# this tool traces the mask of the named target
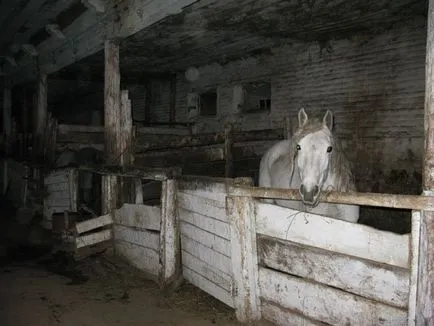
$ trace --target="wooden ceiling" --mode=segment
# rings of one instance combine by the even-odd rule
[[[423,0],[355,0],[351,1],[339,0],[335,1],[323,0],[201,0],[184,9],[181,13],[169,17],[121,41],[120,61],[123,77],[138,79],[148,75],[171,73],[184,70],[193,65],[198,66],[215,62],[223,64],[229,61],[249,56],[269,53],[271,48],[296,41],[316,41],[324,43],[331,39],[347,38],[358,33],[375,35],[384,30],[392,28],[394,24],[421,17],[426,17],[427,1]],[[79,76],[102,80],[103,72],[103,53],[100,52],[83,60],[78,64],[69,67],[59,72],[59,76]]]
[[[316,41],[324,43],[331,39],[347,38],[358,33],[374,35],[399,23],[418,17],[426,17],[427,0],[259,0],[111,0],[0,0],[0,69],[16,83],[31,80],[39,69],[59,78],[103,80],[103,41],[108,37],[121,37],[121,68],[123,75],[133,79],[140,79],[151,74],[165,74],[184,70],[193,65],[202,65],[214,62],[223,63],[240,58],[270,52],[271,48],[296,41]]]

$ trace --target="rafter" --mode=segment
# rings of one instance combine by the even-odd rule
[[[52,38],[37,46],[39,53],[40,68],[46,73],[52,73],[79,60],[95,53],[103,49],[105,39],[112,38],[127,37],[171,15],[181,12],[183,8],[197,1],[198,0],[155,0],[151,1],[133,0],[123,0],[117,7],[117,12],[108,12],[98,15],[94,13],[87,12],[75,21],[62,32],[66,35],[66,40],[61,40]],[[35,78],[34,61],[27,57],[23,57],[19,62],[19,66],[12,71],[14,84],[30,80]]]
[[[3,37],[0,40],[0,50],[3,51],[4,46],[6,42],[10,41],[12,37],[23,25],[29,18],[36,14],[42,6],[46,0],[31,0],[27,4],[18,15],[15,16],[2,32]]]

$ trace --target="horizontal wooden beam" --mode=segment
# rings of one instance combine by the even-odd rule
[[[133,0],[123,0],[114,8],[107,8],[103,14],[89,10],[61,32],[66,36],[64,40],[53,37],[36,46],[39,53],[39,63],[41,71],[47,74],[53,73],[73,63],[102,50],[106,39],[123,38],[130,36],[146,28],[171,15],[180,13],[184,7],[192,4],[198,0],[155,0],[151,1]],[[36,79],[35,61],[25,57],[19,60],[17,67],[13,67],[8,71],[14,84],[21,83]]]
[[[103,175],[112,175],[117,176],[132,177],[142,179],[146,179],[162,181],[168,179],[172,179],[181,175],[181,169],[176,167],[172,168],[148,168],[132,166],[126,166],[124,167],[108,165],[82,165],[77,168],[82,171],[86,171],[95,173]]]
[[[384,207],[396,209],[405,209],[434,211],[434,197],[424,196],[375,193],[368,193],[325,191],[320,196],[320,202],[327,203],[350,204],[365,206]],[[228,194],[234,196],[245,196],[272,199],[295,200],[301,201],[299,190],[293,189],[268,188],[264,187],[256,187],[238,186],[236,187],[230,187]]]

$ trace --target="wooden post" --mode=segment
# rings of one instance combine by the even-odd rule
[[[434,309],[433,305],[434,299],[434,211],[423,211],[421,220],[420,235],[418,274],[418,284],[416,304],[416,325],[434,325]],[[423,176],[423,185],[424,195],[429,196],[434,196],[434,0],[429,0],[427,29],[426,66],[425,101],[425,146]]]
[[[434,280],[433,276],[434,270],[434,212],[423,211],[422,215],[420,235],[418,274],[418,283],[416,303],[416,325],[431,325],[434,323],[433,314],[433,292]],[[434,196],[434,95],[434,0],[429,0],[428,21],[426,63],[425,114],[425,146],[423,184],[424,194],[428,196]]]
[[[225,142],[224,146],[225,166],[225,177],[228,178],[232,178],[234,173],[233,168],[233,155],[232,151],[233,143],[233,128],[232,123],[225,128]]]
[[[3,160],[2,169],[2,194],[6,194],[8,183],[8,179],[7,154],[9,150],[10,145],[9,145],[12,128],[11,106],[12,106],[11,88],[8,83],[4,86],[3,95],[3,131],[4,145],[6,156]]]
[[[254,203],[252,197],[226,196],[226,214],[229,220],[231,233],[231,253],[233,280],[232,289],[234,301],[234,305],[237,318],[240,322],[251,323],[257,320],[261,319],[261,315],[259,293],[259,280],[258,261],[256,239],[256,227]],[[241,178],[236,184],[242,183]],[[251,180],[247,181],[251,184]]]
[[[131,106],[131,102],[129,99],[128,90],[122,90],[121,93],[120,127],[119,144],[119,152],[121,160],[120,165],[123,166],[128,166],[132,165],[134,160],[133,156],[134,152],[133,147],[133,128]],[[135,202],[135,186],[133,178],[125,178],[120,178],[121,182],[122,195],[120,199],[123,202],[127,202],[131,203]]]
[[[166,289],[177,283],[178,280],[182,277],[181,260],[181,253],[180,236],[178,214],[176,206],[176,192],[177,188],[175,179],[169,179],[162,182],[161,211],[160,247],[160,259],[161,263],[160,270],[160,285]]]
[[[120,102],[120,80],[119,57],[119,47],[117,42],[112,40],[105,41],[105,73],[104,96],[105,152],[106,160],[106,164],[114,165],[118,165],[120,160],[119,142],[120,126],[119,113],[121,109]],[[102,214],[107,214],[117,208],[119,192],[118,185],[118,178],[115,176],[107,175],[102,177]]]
[[[43,142],[47,117],[47,75],[40,72],[37,83],[36,98],[36,103],[34,119],[33,145],[33,156],[36,161],[43,160],[44,146]]]

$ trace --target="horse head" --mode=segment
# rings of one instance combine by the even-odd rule
[[[335,144],[334,138],[332,133],[333,123],[333,113],[328,109],[323,117],[322,121],[317,119],[309,119],[303,107],[298,114],[298,119],[299,125],[297,130],[294,134],[292,143],[293,161],[291,175],[295,172],[294,170],[298,171],[300,182],[299,190],[303,203],[306,205],[316,207],[319,202],[319,197],[324,184],[328,177],[331,166],[333,152]]]

